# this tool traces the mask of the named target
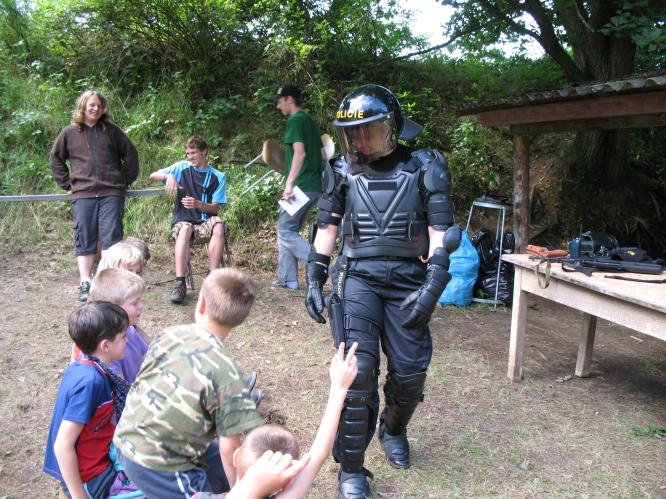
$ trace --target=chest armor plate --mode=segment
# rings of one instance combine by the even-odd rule
[[[415,258],[427,253],[428,249],[427,227],[425,218],[423,202],[418,186],[419,168],[412,171],[405,170],[399,165],[392,172],[378,173],[365,171],[360,173],[348,172],[345,213],[342,224],[342,233],[344,240],[342,251],[349,258],[362,258],[388,256],[396,257]]]

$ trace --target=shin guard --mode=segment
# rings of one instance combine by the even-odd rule
[[[386,407],[382,415],[382,421],[388,433],[392,435],[398,435],[404,431],[412,416],[419,402],[423,401],[423,394],[426,377],[426,371],[409,375],[400,375],[396,373],[391,373],[387,376],[387,380],[384,389],[386,403]]]
[[[369,421],[376,421],[376,410],[373,406],[373,396],[377,389],[378,363],[373,357],[357,353],[358,365],[358,374],[347,392],[345,403],[340,420],[334,453],[334,457],[341,463],[343,472],[354,473],[360,472],[363,468],[365,450],[368,444],[368,429]]]

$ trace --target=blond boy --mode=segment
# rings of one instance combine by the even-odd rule
[[[342,408],[349,387],[357,375],[357,359],[355,354],[358,344],[354,342],[345,359],[344,353],[345,345],[343,341],[331,362],[329,372],[331,383],[328,402],[317,434],[309,452],[299,461],[299,446],[293,433],[284,427],[276,425],[266,425],[256,428],[249,433],[238,450],[234,454],[233,460],[239,481],[223,498],[228,499],[262,499],[269,496],[278,499],[304,499],[322,465],[331,453]],[[194,494],[194,499],[220,498],[220,495]]]
[[[118,268],[130,271],[136,274],[141,275],[146,264],[146,260],[143,253],[136,244],[126,241],[120,241],[112,246],[107,250],[103,252],[97,270],[98,274],[102,270],[110,268]]]
[[[195,310],[195,323],[166,328],[153,339],[139,375],[128,396],[124,412],[113,440],[120,452],[120,461],[127,475],[148,497],[182,498],[200,491],[223,492],[237,479],[233,465],[233,454],[240,444],[240,434],[263,423],[240,370],[223,343],[233,328],[242,323],[249,313],[256,297],[255,284],[243,273],[233,269],[219,269],[210,273],[203,283]]]
[[[110,368],[117,374],[121,376],[130,383],[134,382],[139,371],[151,338],[137,325],[143,312],[143,296],[146,290],[146,284],[140,276],[130,271],[117,268],[108,268],[97,273],[93,280],[89,300],[94,301],[106,301],[122,306],[129,318],[129,325],[126,332],[127,336],[127,344],[124,358],[120,360],[115,360],[110,363]]]

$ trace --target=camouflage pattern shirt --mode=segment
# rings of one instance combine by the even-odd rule
[[[189,324],[164,329],[151,343],[138,376],[128,395],[124,411],[115,432],[114,443],[127,458],[145,467],[160,471],[184,471],[203,464],[203,455],[215,436],[234,436],[262,424],[262,420],[244,382],[243,374],[221,341],[199,324]]]

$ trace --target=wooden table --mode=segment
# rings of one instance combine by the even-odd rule
[[[514,382],[521,381],[526,328],[528,293],[557,302],[582,312],[582,323],[575,374],[581,378],[589,375],[596,328],[597,317],[607,320],[656,338],[666,341],[666,284],[641,283],[604,278],[612,273],[601,271],[595,272],[589,277],[579,272],[563,272],[560,264],[552,264],[549,284],[544,290],[539,284],[534,270],[538,263],[525,254],[516,254],[502,256],[504,261],[515,264],[515,276],[508,369],[507,376]],[[666,279],[666,273],[657,275],[622,273],[623,276],[646,280]],[[543,284],[545,264],[540,264],[539,277]]]

